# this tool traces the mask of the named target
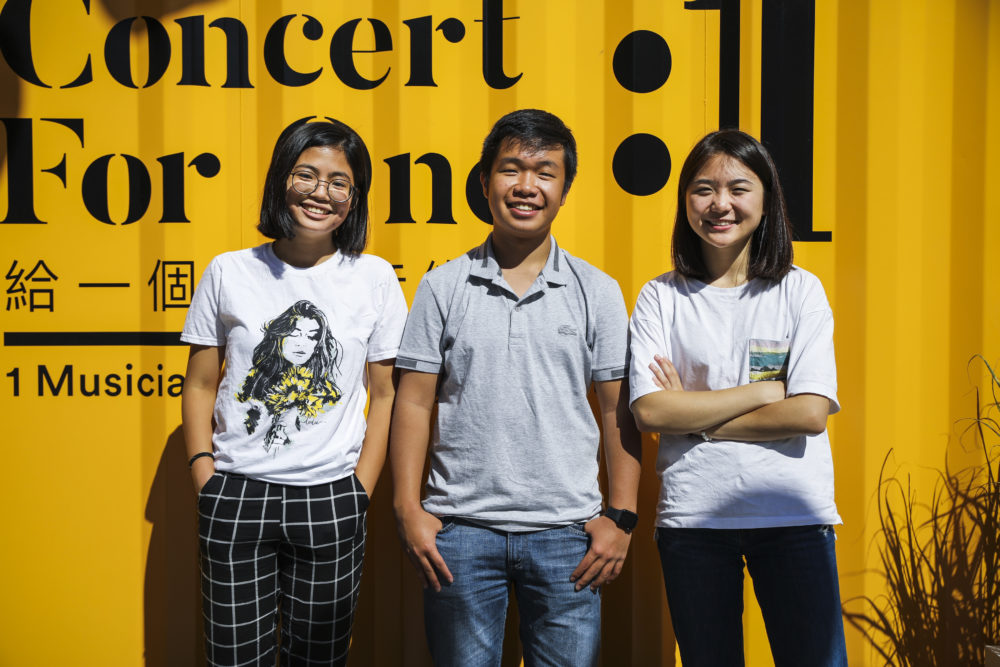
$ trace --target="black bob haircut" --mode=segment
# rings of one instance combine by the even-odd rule
[[[765,193],[764,214],[750,241],[748,279],[759,278],[777,282],[791,270],[793,256],[792,231],[776,166],[765,147],[750,135],[738,130],[728,129],[709,133],[697,143],[686,158],[678,182],[677,207],[672,238],[672,258],[676,271],[688,277],[705,280],[709,276],[703,259],[701,241],[691,227],[687,218],[686,195],[691,182],[709,160],[718,155],[725,155],[738,161],[753,172],[763,184]]]
[[[368,197],[371,181],[371,159],[363,140],[354,130],[342,122],[329,118],[323,121],[309,122],[312,116],[294,122],[281,133],[275,145],[264,183],[259,223],[257,229],[265,236],[272,239],[293,238],[295,222],[288,208],[286,197],[288,176],[302,152],[309,148],[318,146],[336,148],[343,152],[352,171],[355,190],[349,202],[350,208],[345,220],[332,234],[334,245],[344,254],[359,255],[366,247],[368,231]]]
[[[571,131],[560,118],[546,111],[535,109],[523,109],[508,113],[497,121],[484,141],[479,166],[480,174],[488,180],[493,165],[500,150],[507,144],[513,144],[530,151],[550,150],[559,147],[563,149],[565,178],[563,196],[567,193],[576,175],[578,162],[576,143]]]

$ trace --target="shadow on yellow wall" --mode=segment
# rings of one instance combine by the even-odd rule
[[[144,610],[145,662],[146,667],[166,667],[176,665],[204,665],[196,506],[191,477],[186,464],[186,451],[182,432],[179,425],[170,434],[164,446],[146,504],[145,517],[152,525],[145,570],[143,606]]]

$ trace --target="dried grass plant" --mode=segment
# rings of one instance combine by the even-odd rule
[[[990,376],[988,391],[976,390],[976,417],[967,421],[960,440],[963,446],[982,448],[983,463],[952,474],[945,465],[934,485],[929,502],[921,503],[908,475],[904,480],[885,473],[891,449],[880,470],[878,493],[879,533],[876,539],[887,591],[875,598],[865,596],[846,601],[844,615],[848,623],[860,630],[887,664],[948,666],[985,664],[985,645],[1000,643],[1000,439],[1000,380],[985,359],[977,355],[969,364],[982,363]],[[861,612],[846,611],[860,601]]]

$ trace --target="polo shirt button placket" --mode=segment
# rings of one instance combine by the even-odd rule
[[[510,314],[509,343],[509,348],[513,349],[518,348],[523,348],[526,343],[526,315],[522,308],[522,304],[516,304]]]

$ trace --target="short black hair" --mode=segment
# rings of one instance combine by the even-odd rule
[[[754,173],[763,184],[765,193],[764,214],[750,241],[748,277],[778,281],[791,270],[793,256],[792,231],[776,166],[766,148],[752,136],[736,129],[727,129],[710,133],[700,140],[687,156],[679,176],[677,196],[677,207],[672,238],[672,258],[675,270],[688,277],[699,279],[709,278],[704,261],[700,239],[691,227],[687,218],[687,191],[692,181],[705,164],[716,155],[726,155],[740,162]]]
[[[497,121],[484,141],[479,166],[481,175],[487,179],[498,154],[505,145],[514,144],[526,149],[535,151],[548,150],[558,147],[563,148],[565,178],[563,196],[567,193],[577,172],[578,161],[576,143],[571,131],[560,118],[549,112],[537,109],[521,109],[506,114]]]
[[[350,209],[344,221],[332,234],[335,246],[342,252],[354,255],[360,254],[366,246],[368,233],[368,195],[370,190],[372,169],[370,156],[364,141],[350,126],[329,117],[322,121],[308,122],[313,116],[294,121],[279,136],[274,148],[264,184],[258,230],[265,236],[272,239],[293,238],[295,222],[288,208],[286,197],[288,176],[302,152],[312,147],[333,147],[343,152],[352,170],[355,190],[350,202]]]

